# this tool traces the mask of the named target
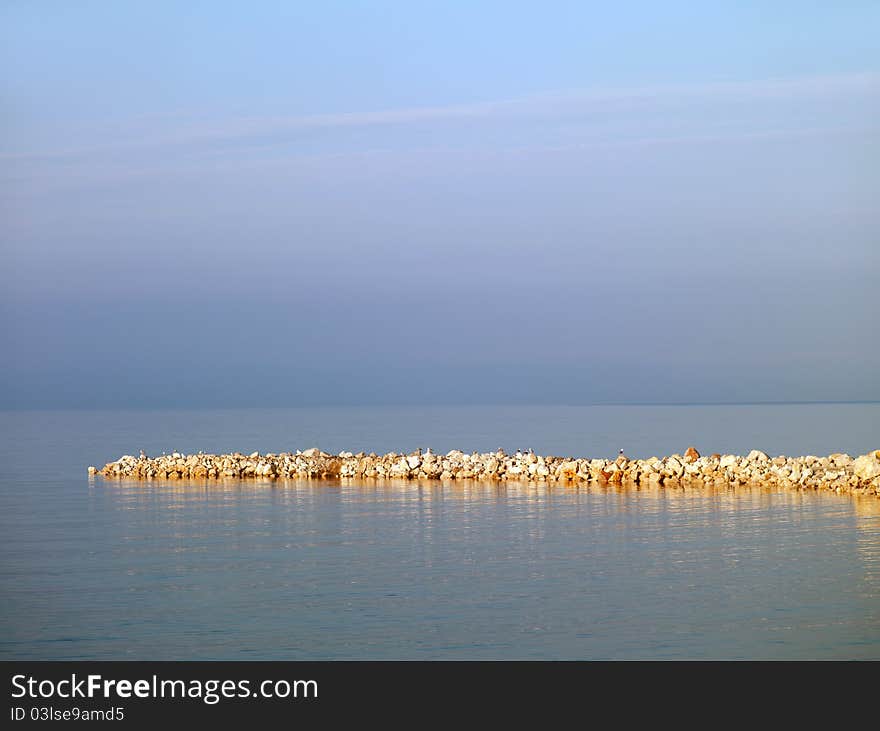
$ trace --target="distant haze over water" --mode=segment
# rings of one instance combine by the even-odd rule
[[[0,411],[8,454],[3,463],[15,474],[25,474],[37,464],[39,471],[63,477],[79,475],[89,463],[99,466],[124,454],[174,452],[280,452],[317,446],[326,451],[412,451],[420,447],[443,452],[455,449],[474,451],[533,449],[539,453],[563,456],[614,457],[621,448],[631,457],[643,458],[684,452],[689,445],[708,455],[714,452],[744,454],[753,449],[791,456],[845,452],[855,455],[880,448],[880,403],[844,404],[622,406],[480,406],[314,407],[290,409],[186,410]],[[10,447],[23,441],[28,447],[23,453]]]

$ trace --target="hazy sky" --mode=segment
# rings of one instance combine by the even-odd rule
[[[4,274],[0,297],[0,407],[256,405],[342,403],[575,403],[880,399],[880,3],[874,2],[255,2],[63,2],[8,0],[0,5],[0,239]]]

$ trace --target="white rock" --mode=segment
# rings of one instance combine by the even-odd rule
[[[671,456],[666,462],[665,468],[667,472],[674,476],[679,477],[683,474],[684,468],[681,462],[677,459]]]
[[[878,458],[880,451],[857,457],[853,463],[853,473],[862,480],[870,480],[880,475],[880,458]]]

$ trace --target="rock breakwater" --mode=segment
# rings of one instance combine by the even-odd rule
[[[713,454],[704,457],[692,446],[684,454],[631,460],[622,454],[615,459],[594,459],[536,455],[532,451],[508,454],[502,450],[484,453],[467,453],[457,450],[442,454],[419,450],[408,453],[373,454],[344,452],[330,454],[315,448],[302,451],[280,453],[182,454],[177,452],[156,457],[125,455],[101,468],[88,467],[89,474],[118,479],[199,479],[370,478],[434,479],[443,481],[464,480],[575,483],[590,482],[605,484],[670,486],[692,484],[761,485],[800,489],[826,489],[842,493],[880,495],[880,450],[854,458],[846,454],[832,454],[828,456],[772,457],[756,449],[745,456]]]

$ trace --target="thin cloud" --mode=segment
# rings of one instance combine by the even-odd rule
[[[479,119],[494,120],[536,117],[564,119],[566,115],[606,109],[609,104],[624,103],[640,104],[660,100],[675,101],[704,100],[789,100],[819,98],[830,96],[877,96],[880,92],[880,72],[862,73],[679,85],[661,85],[623,89],[604,89],[560,91],[523,98],[455,105],[278,117],[233,118],[220,125],[200,126],[165,134],[159,133],[152,138],[72,149],[0,155],[1,163],[55,162],[101,154],[169,147],[229,144],[254,138],[295,133],[300,131],[419,125],[424,123]]]
[[[758,129],[709,134],[696,132],[692,134],[645,136],[622,139],[591,139],[565,144],[502,145],[495,147],[419,147],[402,150],[386,147],[339,152],[293,152],[257,158],[233,159],[216,156],[196,162],[182,162],[178,160],[163,160],[145,165],[120,161],[112,166],[91,167],[87,174],[73,177],[56,176],[49,180],[40,175],[29,182],[38,184],[31,192],[47,193],[167,178],[252,172],[298,173],[303,181],[319,170],[327,171],[327,164],[342,163],[350,172],[363,171],[365,165],[392,165],[397,174],[408,169],[421,176],[425,170],[432,170],[438,161],[453,163],[464,160],[492,164],[499,160],[538,155],[571,155],[600,153],[604,151],[644,148],[656,148],[692,145],[808,139],[822,137],[845,137],[849,139],[877,137],[880,130],[866,126]],[[22,193],[26,186],[17,186]]]

